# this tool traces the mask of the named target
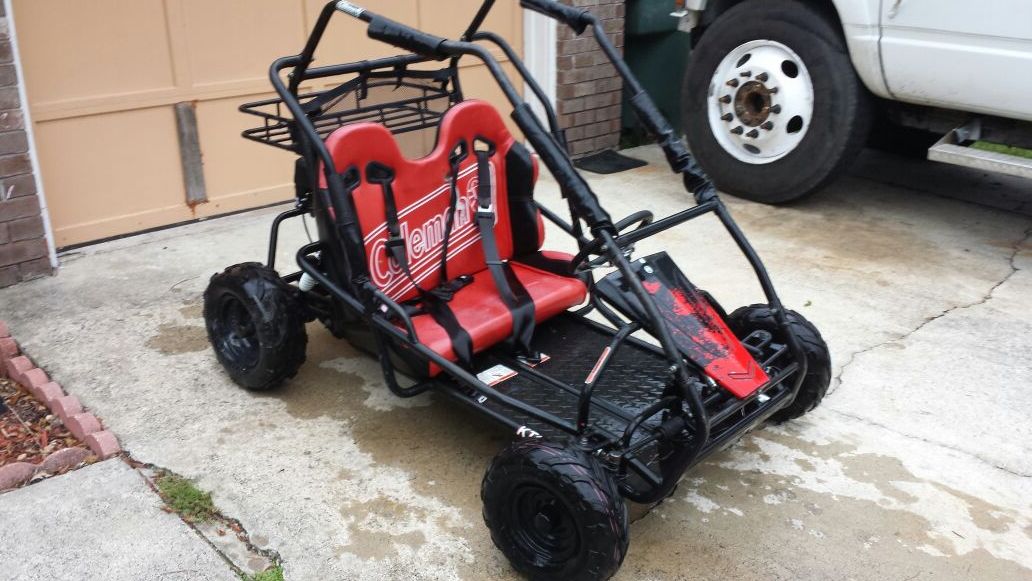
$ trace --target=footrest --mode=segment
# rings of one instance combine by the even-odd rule
[[[534,367],[522,363],[504,346],[489,350],[476,359],[476,368],[481,379],[503,393],[574,423],[578,416],[581,389],[603,351],[613,339],[613,331],[573,314],[564,314],[538,326],[532,343],[535,349],[547,355],[548,359]],[[668,369],[664,358],[654,351],[626,341],[617,351],[595,387],[590,415],[590,426],[615,437],[621,435],[632,417],[663,396]],[[503,415],[512,416],[517,412],[483,398],[478,403]],[[524,418],[528,424],[547,432],[548,428],[529,418]]]

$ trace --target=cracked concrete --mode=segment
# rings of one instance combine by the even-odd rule
[[[175,515],[164,511],[160,499],[146,484],[143,476],[118,457],[86,467],[0,496],[0,561],[5,579],[13,581],[95,579],[115,581],[163,580],[178,581],[234,581],[240,579],[225,561],[194,530]]]
[[[981,305],[991,300],[996,290],[1009,281],[1020,269],[1017,265],[1018,257],[1028,244],[1032,235],[1032,227],[1024,232],[1022,237],[1014,243],[1012,253],[1009,259],[1011,270],[1003,278],[996,282],[982,298],[975,302],[952,306],[936,315],[927,318],[917,326],[898,337],[893,338],[851,353],[848,359],[840,368],[834,379],[834,385],[829,389],[829,393],[833,392],[842,382],[843,375],[856,358],[892,343],[904,342],[911,336],[920,331],[931,323],[956,311]]]
[[[693,470],[672,500],[632,525],[630,552],[619,579],[1032,579],[1032,430],[1026,411],[1032,408],[1032,304],[1032,257],[1028,183],[866,152],[852,174],[804,204],[774,208],[728,199],[730,208],[763,256],[786,303],[817,323],[831,347],[839,384],[821,408],[800,421],[757,432]],[[10,320],[25,348],[47,365],[47,371],[105,417],[136,459],[168,467],[213,491],[216,505],[240,520],[260,547],[276,547],[290,579],[491,579],[513,577],[480,521],[479,484],[485,466],[510,435],[429,395],[401,402],[387,394],[376,363],[311,324],[308,361],[296,379],[279,392],[251,395],[232,385],[198,341],[199,299],[209,275],[232,263],[262,259],[271,209],[95,246],[65,256],[60,276],[0,291],[0,317]],[[730,307],[761,299],[752,274],[716,221],[705,219],[639,244],[639,253],[668,248],[691,278]],[[654,165],[620,175],[589,178],[615,218],[645,207],[661,216],[686,207],[685,195],[652,148],[633,151]],[[286,265],[305,235],[298,225],[283,235],[280,263]],[[553,207],[562,207],[554,186],[544,182],[540,198]],[[566,246],[553,230],[549,247]]]

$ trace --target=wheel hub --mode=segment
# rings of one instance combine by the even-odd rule
[[[750,81],[738,87],[733,103],[734,115],[745,125],[751,127],[758,127],[770,117],[771,101],[771,92],[764,84],[758,81]]]
[[[221,352],[223,356],[241,368],[247,368],[257,363],[260,347],[256,332],[255,323],[241,301],[230,295],[225,295],[220,298],[220,304],[213,322],[217,347]]]
[[[549,489],[532,484],[527,484],[516,488],[510,506],[511,520],[514,524],[514,533],[520,547],[533,560],[547,566],[559,566],[576,554],[580,544],[577,526],[569,512],[562,504],[559,498]]]
[[[808,69],[798,55],[787,46],[773,40],[755,40],[741,45],[728,53],[717,66],[712,76],[707,107],[711,131],[717,142],[736,159],[751,164],[768,164],[782,158],[796,149],[807,133],[814,111],[814,87]]]

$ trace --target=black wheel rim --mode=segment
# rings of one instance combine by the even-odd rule
[[[232,365],[241,369],[247,369],[257,365],[260,353],[260,345],[257,334],[257,329],[253,318],[241,300],[231,294],[225,294],[221,299],[217,315],[213,322],[214,332],[217,348],[224,359]]]
[[[580,532],[570,510],[559,496],[549,489],[536,483],[524,483],[514,489],[509,509],[515,544],[528,560],[543,568],[557,568],[566,565],[576,556],[580,548]]]

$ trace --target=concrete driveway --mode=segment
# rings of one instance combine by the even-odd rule
[[[728,199],[731,209],[763,255],[787,303],[818,324],[833,351],[836,381],[823,406],[799,422],[756,432],[693,471],[670,501],[631,526],[631,551],[618,577],[622,579],[1000,579],[1032,579],[1032,257],[1032,188],[1023,183],[867,152],[852,174],[815,199],[779,209]],[[288,579],[476,579],[512,577],[508,564],[493,547],[480,516],[479,486],[484,468],[511,435],[432,396],[400,401],[387,394],[376,364],[311,324],[308,361],[297,378],[276,394],[250,394],[229,383],[207,346],[199,299],[210,275],[232,263],[262,259],[272,210],[263,210],[85,248],[64,255],[60,276],[0,291],[0,311],[30,355],[109,423],[133,457],[197,479],[226,514],[239,519],[257,543],[281,553]],[[694,280],[731,307],[762,298],[749,272],[715,222],[705,220],[650,241],[640,251],[668,248]],[[661,216],[686,207],[686,196],[651,148],[634,151],[654,164],[632,172],[590,179],[615,218],[645,207]],[[297,227],[284,235],[284,262],[305,236]],[[560,208],[554,185],[544,183],[541,198]]]

